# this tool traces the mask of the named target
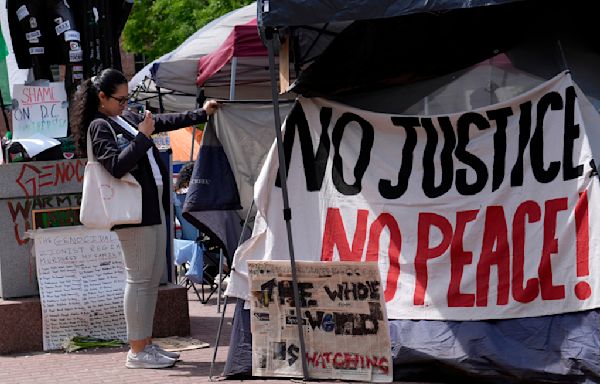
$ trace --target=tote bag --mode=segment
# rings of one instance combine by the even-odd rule
[[[98,162],[93,153],[91,143],[90,134],[88,128],[87,139],[87,147],[88,161],[85,167],[84,174],[82,199],[80,211],[80,221],[86,227],[97,229],[109,229],[116,225],[123,224],[140,224],[142,219],[142,207],[141,186],[130,173],[125,174],[122,178],[118,179],[114,177]],[[114,131],[107,121],[113,134],[117,139]]]

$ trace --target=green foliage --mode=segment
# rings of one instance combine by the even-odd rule
[[[76,351],[80,349],[92,348],[107,347],[121,347],[126,343],[117,339],[104,339],[96,338],[88,336],[74,336],[63,341],[63,347],[66,352],[72,352]]]
[[[151,60],[171,51],[181,44],[186,38],[211,21],[231,11],[251,3],[254,0],[136,0],[123,33],[123,47],[129,52],[141,54],[145,54],[147,58]]]

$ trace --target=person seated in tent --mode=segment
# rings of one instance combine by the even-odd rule
[[[193,172],[194,162],[188,162],[180,169],[174,186],[173,197],[173,202],[175,209],[175,215],[181,226],[181,238],[188,240],[197,240],[201,237],[197,228],[196,228],[183,217],[182,212],[183,206],[191,177]]]

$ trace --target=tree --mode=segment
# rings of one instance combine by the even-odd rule
[[[171,51],[181,44],[184,40],[209,22],[231,11],[251,3],[254,0],[136,0],[133,8],[123,32],[123,46],[126,51],[145,55],[150,60]]]

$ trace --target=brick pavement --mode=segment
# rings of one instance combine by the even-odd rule
[[[124,362],[127,348],[103,348],[67,353],[59,351],[9,355],[0,356],[0,384],[55,383],[84,383],[88,384],[103,383],[136,383],[151,384],[208,383],[212,358],[220,316],[217,312],[216,299],[212,299],[205,306],[191,292],[188,296],[189,302],[191,337],[210,343],[211,347],[182,352],[182,361],[178,362],[174,368],[153,370],[139,369],[126,369]],[[222,334],[213,372],[217,380],[224,367],[228,350],[234,307],[233,300],[228,305]],[[290,383],[290,380],[268,380],[253,379],[249,380],[226,380],[227,383],[249,382],[254,383]]]
[[[216,301],[212,298],[207,305],[201,304],[195,295],[189,294],[189,302],[191,337],[210,343],[210,348],[200,349],[182,352],[182,360],[174,368],[158,370],[130,369],[125,368],[124,363],[126,348],[103,348],[66,353],[60,351],[10,355],[0,356],[0,384],[49,383],[84,383],[88,384],[101,383],[142,383],[146,384],[185,383],[209,383],[209,375],[220,315],[216,311]],[[234,305],[231,301],[227,308],[223,331],[213,374],[218,375],[222,372],[227,355]],[[272,383],[289,381],[268,380]],[[252,380],[252,382],[262,382],[262,380]]]
[[[126,369],[124,362],[127,348],[103,348],[67,353],[59,351],[9,355],[0,356],[0,384],[59,383],[63,384],[78,383],[92,384],[101,383],[133,383],[154,384],[209,383],[210,368],[220,317],[216,310],[216,299],[211,299],[207,305],[202,305],[194,294],[188,293],[191,330],[191,337],[210,343],[210,348],[182,351],[182,361],[178,362],[174,368],[153,370],[139,369]],[[221,380],[218,376],[223,370],[227,355],[234,309],[234,304],[231,300],[227,307],[222,334],[213,372],[216,380]],[[245,380],[226,380],[225,383],[265,383],[274,384],[303,382],[299,380],[271,379],[266,380],[250,378]],[[334,380],[327,383],[336,383]]]

